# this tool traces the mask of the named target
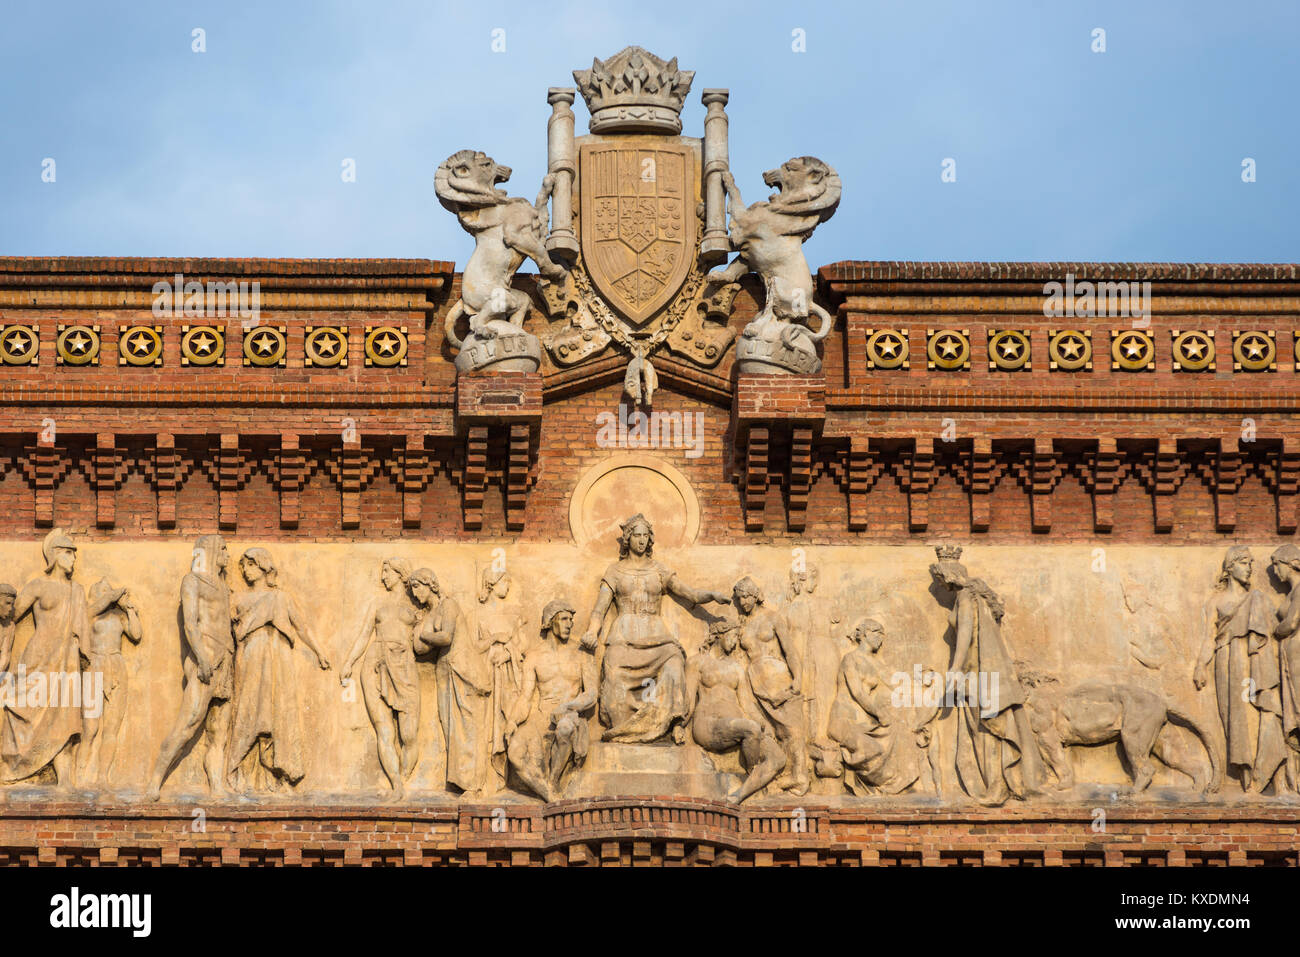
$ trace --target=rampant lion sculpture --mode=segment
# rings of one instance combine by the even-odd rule
[[[448,314],[445,328],[447,340],[467,357],[465,363],[458,357],[457,368],[478,368],[488,364],[500,369],[512,358],[520,359],[516,349],[502,355],[491,342],[500,337],[532,337],[521,329],[530,303],[527,294],[511,288],[513,275],[526,258],[536,262],[543,277],[560,282],[568,275],[564,267],[551,260],[544,247],[548,203],[554,184],[553,176],[546,176],[534,205],[495,186],[508,180],[512,171],[479,151],[461,150],[442,163],[435,174],[435,191],[441,204],[456,215],[462,227],[475,238],[476,245],[463,272],[461,297]],[[457,323],[467,315],[471,331],[463,341],[456,332]],[[540,358],[534,339],[530,352],[539,356],[528,367],[535,370]]]
[[[839,177],[829,165],[814,157],[794,157],[779,168],[764,173],[764,183],[779,190],[766,201],[746,207],[731,172],[722,174],[729,201],[730,239],[739,256],[730,265],[710,273],[710,280],[733,283],[750,271],[758,272],[765,286],[764,309],[745,328],[737,348],[743,371],[773,371],[772,365],[800,372],[820,370],[815,344],[828,336],[834,319],[813,300],[813,279],[801,247],[817,226],[830,218],[839,204],[842,189]],[[821,321],[815,332],[804,324],[812,313]]]

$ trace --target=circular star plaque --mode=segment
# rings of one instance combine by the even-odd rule
[[[36,327],[24,325],[0,326],[0,362],[6,365],[21,365],[34,364],[39,354],[39,340]]]
[[[1092,350],[1090,337],[1080,330],[1065,330],[1051,334],[1049,341],[1049,355],[1054,368],[1069,371],[1084,369],[1091,362]]]
[[[151,326],[131,326],[120,329],[118,342],[120,359],[120,363],[138,366],[154,365],[160,362],[163,346],[162,334],[159,330]]]
[[[345,329],[336,327],[317,327],[308,329],[305,341],[305,349],[306,365],[311,366],[333,367],[347,364],[348,340]]]
[[[1214,340],[1207,332],[1196,330],[1176,334],[1173,343],[1173,351],[1175,366],[1178,371],[1201,371],[1212,368],[1216,355]]]
[[[904,331],[888,329],[874,331],[868,338],[866,348],[869,361],[872,367],[886,369],[904,367],[907,361],[909,352],[908,339]]]
[[[365,340],[365,348],[367,364],[382,366],[397,366],[405,360],[408,347],[407,335],[404,330],[393,326],[379,326],[368,331]]]
[[[86,325],[70,325],[61,327],[56,339],[56,348],[57,362],[61,364],[80,365],[97,364],[101,343],[97,327]]]
[[[246,364],[265,367],[283,364],[287,349],[287,337],[282,329],[270,326],[261,326],[246,332],[243,339],[243,351]]]
[[[1012,371],[1028,368],[1031,352],[1029,334],[1019,330],[1001,330],[990,333],[988,350],[991,366],[1001,370]]]
[[[1152,337],[1144,332],[1136,330],[1128,330],[1114,335],[1111,348],[1114,367],[1127,371],[1143,371],[1153,368],[1154,360],[1154,343]]]
[[[182,335],[181,344],[182,357],[186,364],[204,366],[224,364],[225,345],[223,328],[205,325],[188,328]]]
[[[927,344],[927,353],[929,361],[935,368],[946,370],[957,370],[968,366],[970,355],[969,337],[964,330],[943,329],[935,332],[929,336]]]
[[[1276,348],[1273,336],[1265,332],[1251,331],[1241,333],[1235,336],[1233,346],[1233,358],[1239,368],[1246,371],[1266,371],[1272,367],[1276,359]]]

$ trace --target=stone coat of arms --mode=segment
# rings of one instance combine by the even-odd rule
[[[729,168],[726,89],[706,89],[701,97],[707,108],[703,138],[683,136],[680,114],[695,75],[636,46],[573,74],[578,87],[549,90],[548,171],[534,205],[495,188],[510,172],[487,157],[462,149],[442,165],[438,197],[476,238],[476,248],[465,271],[475,282],[448,316],[448,341],[459,349],[457,369],[537,369],[542,361],[537,339],[523,328],[527,313],[521,294],[511,288],[514,271],[528,258],[541,269],[540,288],[550,323],[540,341],[556,366],[576,366],[615,348],[628,357],[624,390],[637,402],[649,404],[658,380],[650,357],[662,348],[705,369],[718,365],[735,340],[740,371],[754,373],[816,373],[822,365],[815,346],[829,333],[833,319],[813,301],[813,280],[800,246],[838,205],[841,187],[833,168],[813,157],[797,157],[763,177],[777,191],[768,200],[745,207]],[[757,272],[765,288],[765,307],[738,337],[727,323],[740,278]],[[579,91],[591,113],[590,135],[575,137],[573,105]]]

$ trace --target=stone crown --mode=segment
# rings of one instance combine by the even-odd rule
[[[604,61],[593,59],[592,69],[574,71],[573,76],[591,114],[590,129],[593,133],[617,131],[634,132],[681,132],[680,112],[691,86],[695,71],[679,71],[675,57],[667,62],[640,47],[630,46]]]

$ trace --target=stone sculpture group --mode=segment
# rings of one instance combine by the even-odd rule
[[[1135,683],[1093,680],[1070,686],[1012,653],[1001,597],[961,563],[961,548],[940,545],[930,571],[933,595],[946,608],[951,656],[944,671],[925,670],[923,685],[903,695],[882,651],[892,639],[885,623],[865,615],[841,624],[823,613],[816,567],[791,568],[789,600],[773,602],[748,575],[723,590],[689,583],[655,557],[653,525],[639,513],[620,525],[617,558],[603,573],[584,633],[573,639],[579,609],[564,595],[549,596],[531,635],[504,564],[486,566],[479,577],[476,611],[444,593],[434,572],[397,556],[381,562],[378,592],[365,606],[338,676],[345,689],[357,682],[393,799],[403,798],[434,721],[421,711],[421,672],[432,669],[447,790],[479,798],[511,789],[549,802],[563,797],[594,747],[697,748],[710,757],[735,756],[727,799],[806,794],[818,778],[838,780],[845,796],[944,795],[944,781],[951,777],[966,800],[993,805],[1069,792],[1078,785],[1068,748],[1117,743],[1138,793],[1151,786],[1160,762],[1186,777],[1194,794],[1215,793],[1228,775],[1245,791],[1294,794],[1300,757],[1300,548],[1286,544],[1272,553],[1270,568],[1284,595],[1280,606],[1253,582],[1253,559],[1244,545],[1229,548],[1205,613],[1203,647],[1178,699]],[[248,548],[237,561],[243,585],[233,591],[227,577],[230,555],[221,535],[199,537],[179,592],[182,705],[153,765],[144,793],[156,800],[182,754],[197,742],[211,795],[290,793],[310,774],[300,688],[304,668],[331,669],[312,622],[265,548]],[[132,693],[122,647],[144,639],[141,614],[129,590],[100,579],[87,591],[75,579],[77,545],[57,529],[42,544],[45,572],[18,590],[0,583],[0,770],[5,781],[89,787],[112,782],[122,720]],[[834,633],[847,644],[834,676],[833,699],[819,703],[816,646]],[[690,656],[663,614],[667,602],[679,602],[702,632]],[[1207,727],[1186,704],[1210,685],[1222,728]],[[52,675],[72,676],[67,688],[97,695],[102,708],[69,707]],[[14,661],[15,626],[31,614],[33,632]],[[939,716],[951,716],[952,740],[936,746]]]

